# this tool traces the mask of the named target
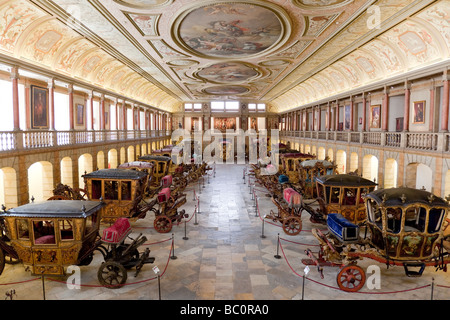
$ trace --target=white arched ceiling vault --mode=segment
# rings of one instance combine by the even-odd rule
[[[51,16],[28,1],[22,0],[0,1],[0,52],[7,55],[53,71],[123,95],[128,98],[171,112],[179,105],[180,101],[150,82],[135,71],[110,55],[101,48],[83,37],[58,19]],[[154,99],[149,99],[149,93],[153,93]],[[158,102],[164,100],[164,106]]]
[[[290,90],[303,92],[301,99],[293,100],[289,91],[276,98],[273,103],[279,113],[294,108],[312,103],[316,101],[366,85],[436,63],[450,60],[450,1],[438,1],[437,3],[388,30],[366,44],[348,54],[305,81],[295,86]]]

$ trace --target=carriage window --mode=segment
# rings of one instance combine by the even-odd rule
[[[59,220],[59,225],[61,240],[73,240],[74,238],[73,232],[72,221],[68,220]]]
[[[110,200],[117,200],[118,198],[118,181],[106,181],[105,179],[104,184],[104,189],[105,199]]]
[[[88,216],[86,219],[85,234],[89,234],[95,228],[97,221],[97,215],[95,214]]]
[[[330,203],[339,203],[340,192],[340,188],[331,188]]]
[[[322,185],[318,185],[317,188],[317,194],[318,198],[320,198],[324,199],[324,189]]]
[[[386,209],[387,227],[387,231],[390,232],[395,233],[399,233],[401,229],[402,209],[400,208],[388,208]]]
[[[444,214],[444,210],[439,208],[430,209],[429,214],[428,230],[427,228],[428,233],[435,233],[439,231],[442,225],[443,221]]]
[[[375,201],[369,200],[367,205],[368,211],[368,216],[370,221],[374,223],[381,229],[382,229],[382,216],[381,211]]]
[[[425,221],[427,212],[426,208],[422,207],[411,207],[406,210],[405,219],[405,231],[409,232],[414,231],[424,232],[425,230]]]
[[[158,173],[163,173],[165,172],[164,167],[165,169],[165,163],[163,162],[159,162],[158,165]]]
[[[355,205],[356,203],[357,188],[344,188],[343,197],[343,205]]]
[[[102,181],[100,180],[92,180],[92,199],[100,199],[100,198],[102,195]]]
[[[24,219],[17,219],[16,221],[17,229],[17,233],[18,239],[29,239],[29,233],[28,220]]]
[[[122,181],[121,184],[121,199],[124,200],[131,200],[131,181]]]
[[[54,223],[52,220],[48,220],[44,221],[40,220],[42,221],[33,221],[33,226],[34,240],[35,244],[55,244],[55,234]]]

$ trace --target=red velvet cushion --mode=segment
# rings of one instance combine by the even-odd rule
[[[103,230],[103,233],[102,240],[109,243],[118,243],[122,241],[131,231],[131,227],[128,219],[126,218],[120,218],[116,220],[116,221],[112,226]]]
[[[55,244],[55,236],[53,235],[48,235],[40,237],[37,239],[35,239],[35,244]]]

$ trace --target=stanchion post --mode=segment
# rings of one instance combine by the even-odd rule
[[[264,230],[265,218],[266,218],[265,216],[262,220],[262,233],[260,237],[264,239],[265,238],[267,237],[264,235]]]
[[[302,278],[303,278],[302,287],[302,300],[304,300],[305,285],[305,281],[307,277],[307,273],[308,274],[310,269],[309,266],[306,266],[304,269],[304,274]]]
[[[194,225],[198,225],[197,218],[197,206],[195,206],[195,211],[194,212],[195,218]]]
[[[198,201],[197,212],[200,214],[201,213],[200,208],[200,198],[198,195],[197,199],[198,197]]]
[[[177,257],[176,257],[174,252],[175,252],[174,238],[174,234],[172,232],[172,254],[170,258],[173,260],[177,259]]]
[[[278,232],[277,247],[277,254],[273,256],[277,259],[281,259],[281,256],[279,254],[279,249],[280,239],[279,234]]]
[[[202,192],[201,189],[200,180],[199,178],[198,182],[199,194],[203,193]]]
[[[258,217],[258,206],[257,197],[258,197],[255,193],[255,206],[254,204],[255,208],[255,217]]]
[[[45,285],[45,277],[43,273],[41,276],[42,283],[43,299],[44,300],[46,300]]]
[[[193,199],[191,200],[195,201],[196,200],[196,196],[195,189],[193,191]]]
[[[158,280],[158,290],[159,300],[161,300],[161,292],[160,275],[160,271],[158,267],[156,266],[155,265],[152,269],[157,276]]]
[[[183,239],[184,240],[188,240],[189,238],[187,236],[187,232],[186,234],[187,230],[187,222],[185,219],[184,223],[185,221],[185,231],[184,229],[185,233]]]
[[[434,277],[432,278],[431,291],[431,300],[433,300],[434,296]]]

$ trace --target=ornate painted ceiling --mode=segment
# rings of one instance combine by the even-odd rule
[[[376,83],[425,66],[448,61],[450,56],[450,1],[414,0],[251,0],[245,1],[173,0],[0,0],[0,54],[18,59],[111,91],[170,112],[180,111],[183,102],[200,102],[227,99],[268,103],[269,111],[281,112],[307,104],[372,83]]]

